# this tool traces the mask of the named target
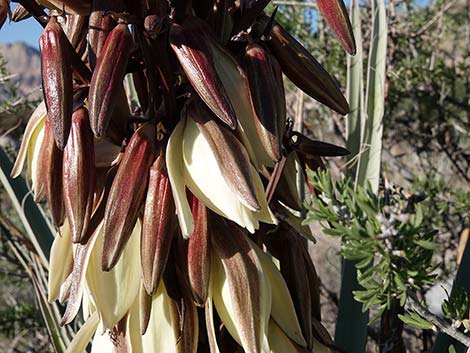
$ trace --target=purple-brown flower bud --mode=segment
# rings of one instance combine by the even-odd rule
[[[112,269],[118,261],[119,257],[133,230],[138,216],[144,201],[148,183],[149,171],[156,154],[156,130],[153,124],[148,123],[143,125],[135,131],[126,149],[111,187],[106,206],[104,217],[104,244],[102,262],[102,267],[104,271],[108,271]]]
[[[66,146],[64,150],[63,171],[63,187],[65,210],[70,227],[73,242],[78,242],[82,243],[87,241],[86,236],[93,209],[94,192],[96,183],[95,162],[95,157],[93,135],[89,124],[88,111],[83,107],[73,112],[71,132]]]
[[[54,138],[59,149],[63,150],[67,141],[70,130],[73,105],[73,92],[72,71],[70,53],[67,48],[70,44],[62,28],[58,23],[56,17],[51,17],[43,33],[40,38],[41,64],[43,92],[50,122],[53,130]]]
[[[118,91],[122,84],[126,72],[128,60],[132,49],[133,40],[126,24],[120,23],[109,34],[101,51],[92,77],[88,99],[90,119],[92,129],[96,137],[103,136],[109,124],[114,106],[114,99]]]

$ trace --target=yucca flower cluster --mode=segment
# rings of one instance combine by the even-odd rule
[[[92,340],[92,352],[245,352],[249,353],[330,352],[332,340],[321,324],[318,278],[306,246],[312,235],[299,216],[302,204],[296,182],[308,167],[315,168],[321,164],[320,156],[345,155],[346,149],[309,138],[292,130],[292,122],[287,118],[283,74],[306,93],[341,114],[348,113],[348,105],[337,84],[306,49],[274,19],[263,12],[270,0],[149,0],[145,1],[27,0],[15,9],[14,20],[34,15],[46,27],[40,39],[44,101],[35,109],[26,129],[13,175],[18,176],[26,162],[36,202],[46,199],[57,233],[50,256],[49,299],[67,305],[61,324],[70,324],[81,310],[85,322],[73,340],[67,352],[83,352]],[[318,5],[350,54],[355,50],[349,22],[342,0],[318,0]],[[129,99],[130,87],[139,104]]]

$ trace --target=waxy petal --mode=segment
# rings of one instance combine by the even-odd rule
[[[86,275],[92,252],[97,238],[102,227],[101,224],[85,245],[77,244],[74,251],[74,255],[73,268],[65,283],[63,283],[60,291],[59,302],[63,303],[67,300],[67,305],[66,310],[62,318],[61,323],[63,325],[70,323],[75,318],[79,311],[83,293],[85,286]]]
[[[73,255],[71,235],[68,223],[66,221],[60,230],[60,234],[57,234],[52,245],[50,254],[49,265],[48,290],[48,301],[51,303],[59,297],[60,288],[71,272],[73,267]]]
[[[271,353],[304,353],[309,352],[294,343],[279,326],[275,321],[271,319],[269,323],[269,331],[268,338],[270,343]],[[317,350],[313,350],[312,352],[317,352]]]
[[[64,149],[70,130],[72,116],[73,100],[72,66],[68,48],[68,40],[60,25],[58,23],[56,17],[51,17],[43,33],[40,38],[41,62],[41,69],[44,99],[47,107],[48,114],[54,134],[54,138],[59,149]]]
[[[258,143],[259,138],[255,127],[253,123],[256,119],[251,105],[250,98],[249,88],[243,71],[234,58],[226,51],[220,47],[211,47],[215,60],[215,66],[218,73],[228,94],[236,112],[239,124],[238,132],[241,140],[248,152],[252,161],[256,168],[261,168],[262,165],[269,166],[274,166],[273,160],[269,156],[262,144]]]
[[[218,164],[211,147],[197,127],[194,121],[187,119],[184,132],[182,153],[183,153],[185,183],[194,195],[204,203],[208,208],[248,229],[252,234],[259,226],[259,221],[272,224],[276,222],[274,215],[270,211],[267,203],[263,185],[258,174],[252,165],[251,172],[257,199],[261,207],[260,211],[253,211],[240,202],[239,197],[232,190],[226,182],[222,172]],[[207,170],[212,171],[207,175]]]
[[[261,207],[256,197],[256,193],[251,172],[252,166],[246,149],[231,131],[220,126],[211,117],[210,111],[207,111],[200,101],[195,100],[186,106],[187,115],[195,121],[198,128],[211,148],[215,158],[227,184],[245,206],[254,211],[259,211]]]
[[[263,270],[266,274],[270,282],[272,289],[272,299],[271,316],[288,337],[305,348],[306,343],[301,330],[295,311],[294,305],[287,286],[279,270],[271,259],[269,254],[264,253],[258,246],[250,241],[251,245],[255,251],[262,265]]]
[[[247,353],[262,352],[271,308],[271,288],[255,251],[245,235],[233,224],[229,226],[221,219],[217,219],[217,229],[211,239],[212,245],[215,251],[211,274],[211,290],[218,313],[233,338],[239,342]]]
[[[39,149],[40,143],[38,143],[38,138],[39,130],[43,129],[45,122],[47,111],[44,101],[42,101],[34,111],[29,119],[24,132],[17,158],[11,172],[11,177],[15,178],[20,175],[24,166],[24,162],[27,160],[27,162],[29,173],[31,173],[31,160],[34,153],[35,149]]]
[[[178,317],[174,314],[177,311],[176,302],[169,297],[163,281],[161,281],[158,288],[156,295],[153,297],[152,304],[151,314],[149,322],[149,326],[146,332],[142,337],[142,341],[144,352],[153,353],[167,352],[170,353],[176,353],[177,340],[178,338],[175,334],[175,328],[179,327]]]
[[[73,339],[67,348],[66,353],[81,353],[85,351],[89,343],[97,329],[99,324],[99,317],[98,312],[94,312],[91,316],[87,318],[85,322],[80,329],[75,335]]]
[[[112,270],[104,272],[101,268],[103,254],[104,236],[104,227],[100,228],[90,257],[86,275],[87,283],[99,314],[104,329],[111,329],[127,314],[135,300],[139,292],[141,280],[140,253],[140,222],[137,222],[127,243],[123,248],[121,257],[114,266]]]
[[[168,174],[172,188],[173,197],[175,202],[176,210],[181,230],[183,237],[188,238],[190,234],[194,231],[194,222],[190,207],[186,195],[186,185],[184,177],[184,164],[182,150],[182,146],[186,120],[181,120],[175,128],[169,139],[166,152],[166,161],[168,170]]]

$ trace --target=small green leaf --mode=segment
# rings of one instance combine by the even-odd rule
[[[433,328],[433,324],[420,316],[417,314],[412,312],[409,316],[402,315],[398,315],[399,319],[409,326],[419,329],[431,329]]]
[[[435,250],[438,246],[437,244],[431,241],[423,240],[414,240],[413,242],[417,245],[425,249],[430,250]]]

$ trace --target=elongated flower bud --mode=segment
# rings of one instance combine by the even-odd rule
[[[313,98],[333,109],[339,113],[344,115],[348,113],[349,107],[347,102],[334,79],[328,73],[306,49],[278,23],[275,23],[270,33],[271,37],[268,43],[269,47],[281,66],[283,71],[293,83]]]
[[[91,68],[94,69],[96,65],[97,59],[100,55],[102,49],[105,43],[107,37],[111,30],[115,27],[116,23],[112,17],[108,15],[103,15],[102,11],[93,11],[90,16],[89,20],[88,43],[88,60]]]
[[[209,212],[202,202],[193,196],[192,208],[192,212],[195,224],[194,231],[187,242],[187,269],[189,278],[189,282],[193,297],[194,302],[200,306],[204,306],[208,295],[211,261],[210,253],[209,222]]]
[[[164,156],[159,156],[150,169],[149,181],[143,218],[143,224],[141,238],[141,254],[142,276],[144,285],[146,290],[149,295],[154,295],[158,288],[168,257],[176,225],[175,205],[173,200],[171,188],[166,169]]]
[[[271,158],[275,161],[279,161],[281,157],[281,146],[283,130],[286,121],[285,108],[282,107],[283,98],[282,89],[279,85],[277,75],[274,71],[271,57],[262,47],[254,43],[252,43],[247,46],[244,59],[244,65],[250,91],[250,96],[255,118],[255,125],[261,142]]]
[[[41,65],[43,92],[49,118],[54,135],[54,138],[59,149],[63,150],[67,141],[70,130],[73,104],[73,91],[72,72],[70,56],[67,48],[68,40],[60,25],[55,17],[51,17],[48,24],[40,38],[41,61]]]
[[[184,25],[173,24],[170,30],[170,43],[182,67],[193,87],[201,98],[217,117],[233,129],[235,129],[237,122],[235,111],[218,74],[215,67],[211,46],[216,46],[218,45],[212,37],[210,33],[206,33],[206,27],[193,17],[185,21]]]
[[[43,183],[45,195],[51,214],[53,222],[56,227],[60,227],[64,221],[64,206],[63,199],[62,176],[63,152],[56,146],[49,117],[46,117],[46,120],[43,140],[40,153],[39,170],[41,182]]]
[[[147,188],[149,169],[154,159],[156,152],[156,137],[155,126],[151,124],[145,124],[135,131],[127,147],[114,180],[112,184],[106,207],[104,218],[104,244],[102,262],[102,267],[104,271],[109,271],[116,264],[125,245],[130,236],[135,224],[142,205],[144,201],[145,193]]]
[[[354,36],[352,28],[346,8],[342,0],[317,0],[318,7],[321,13],[331,28],[349,54],[353,56],[356,52],[356,48]]]
[[[66,147],[64,151],[63,170],[63,185],[64,201],[66,214],[70,224],[70,228],[72,236],[72,241],[76,243],[86,241],[85,237],[91,217],[93,209],[93,202],[96,180],[93,135],[89,124],[88,111],[83,107],[75,111],[72,117],[72,127]]]
[[[127,64],[132,48],[132,37],[125,23],[119,23],[111,32],[108,36],[98,59],[91,81],[88,101],[91,126],[95,136],[99,137],[104,135],[109,124],[114,105],[113,101],[126,74]]]

